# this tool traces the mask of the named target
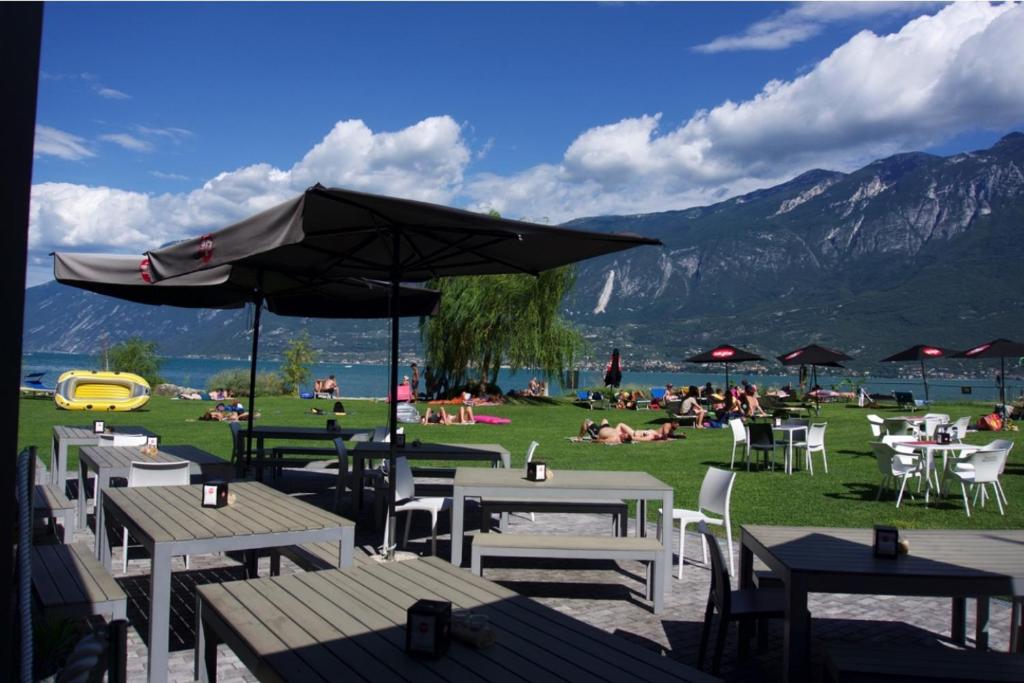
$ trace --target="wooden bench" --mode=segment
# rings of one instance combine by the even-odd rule
[[[613,519],[613,530],[617,536],[626,536],[628,527],[628,508],[625,502],[610,500],[582,500],[539,501],[520,498],[488,498],[480,500],[481,518],[481,529],[485,534],[491,530],[491,513],[531,513],[538,512],[611,514]]]
[[[839,683],[864,683],[880,681],[887,683],[922,681],[1018,682],[1024,680],[1024,657],[1013,654],[972,650],[956,650],[940,647],[896,647],[872,644],[829,643],[826,648],[825,669],[826,679]]]
[[[41,604],[44,614],[73,618],[111,614],[113,619],[125,619],[127,598],[125,593],[111,575],[93,555],[92,549],[84,544],[66,544],[62,545],[37,545],[32,547],[32,576],[35,592]]]
[[[74,503],[54,484],[39,484],[34,486],[33,505],[33,519],[41,519],[50,521],[54,527],[59,523],[62,528],[62,533],[58,536],[64,544],[72,542],[76,527],[77,514]]]
[[[271,556],[271,574],[276,576],[279,572],[279,556],[286,557],[305,571],[318,571],[338,568],[338,544],[329,542],[321,542],[298,545],[284,546],[276,549]],[[353,566],[358,567],[372,561],[370,552],[361,551],[358,546],[354,555]]]
[[[618,560],[631,560],[647,562],[647,597],[651,598],[653,592],[654,614],[660,614],[663,608],[663,582],[667,572],[663,571],[664,549],[658,539],[646,537],[620,537],[561,535],[509,534],[477,534],[472,539],[471,572],[482,577],[482,560],[484,556],[497,557]]]

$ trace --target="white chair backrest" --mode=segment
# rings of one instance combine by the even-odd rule
[[[1002,467],[1003,467],[1007,456],[1007,450],[984,450],[971,453],[962,460],[963,463],[969,463],[973,465],[974,469],[974,483],[985,483],[997,481]]]
[[[395,459],[395,491],[396,501],[406,500],[414,497],[415,493],[415,484],[411,468],[406,457],[400,456]]]
[[[732,431],[734,443],[746,442],[746,430],[743,421],[738,418],[729,419],[729,424]]]
[[[807,441],[808,447],[815,448],[823,447],[824,445],[827,423],[816,423],[810,425],[808,429]]]
[[[186,485],[190,484],[190,461],[183,460],[174,462],[157,462],[133,461],[130,466],[128,481],[128,487],[141,487],[164,486]]]
[[[886,435],[912,435],[915,430],[912,424],[906,420],[901,418],[884,418],[884,430]]]
[[[388,428],[385,426],[380,426],[376,427],[375,426],[371,439],[372,442],[386,442],[388,438],[389,434]]]
[[[934,416],[932,417],[926,417],[924,424],[924,433],[926,438],[930,439],[934,438],[936,430],[941,426],[948,423],[948,419],[944,419],[940,416]]]
[[[890,435],[882,436],[881,442],[890,445],[901,443],[916,442],[918,437],[903,435]]]
[[[103,435],[100,440],[100,445],[121,447],[144,446],[148,438],[144,435],[136,434],[126,434],[116,433],[111,435]]]
[[[524,468],[524,472],[527,465],[531,462],[535,452],[540,443],[532,441],[528,447],[526,457]]]
[[[870,445],[876,458],[878,471],[887,476],[892,475],[892,459],[895,453],[893,449],[889,444],[882,442],[871,442]]]
[[[954,439],[961,440],[967,436],[967,432],[970,422],[970,417],[962,417],[948,425],[947,430]]]
[[[948,414],[934,413],[927,413],[923,416],[926,420],[931,419],[935,419],[940,420],[941,423],[947,423],[950,421],[950,417]]]
[[[982,450],[1004,450],[1008,451],[1013,448],[1014,442],[1006,439],[996,439],[982,447]]]
[[[882,430],[884,423],[884,419],[875,414],[869,414],[866,416],[869,423],[873,437],[877,439],[883,435]]]
[[[703,480],[699,495],[699,509],[706,510],[719,515],[725,515],[729,508],[732,488],[737,474],[733,471],[728,471],[712,467],[709,467]]]

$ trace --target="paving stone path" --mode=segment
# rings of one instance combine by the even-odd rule
[[[700,564],[701,543],[695,534],[687,538],[688,561],[680,581],[673,576],[664,614],[655,617],[644,599],[644,571],[641,563],[590,561],[524,561],[492,559],[485,565],[484,576],[571,616],[695,667],[702,622],[709,589],[709,571]],[[809,606],[813,619],[813,671],[820,669],[823,644],[829,641],[892,643],[947,647],[951,604],[949,599],[831,594],[811,594]],[[194,681],[193,665],[195,585],[245,578],[238,557],[208,555],[192,557],[187,572],[181,559],[174,559],[170,681]],[[114,549],[115,575],[129,596],[128,672],[130,681],[145,681],[149,562],[140,554],[132,553],[128,573],[120,572],[120,550]],[[736,657],[735,627],[731,629],[720,674],[727,681],[776,681],[781,679],[781,623],[772,624],[767,648],[740,662]],[[537,513],[535,521],[513,514],[509,532],[596,534],[611,533],[610,516]],[[272,485],[327,509],[332,504],[334,475],[306,470],[288,470]],[[1010,613],[1007,602],[993,599],[990,620],[990,647],[1005,651],[1007,647]],[[218,655],[218,680],[227,683],[256,680],[225,645]],[[422,554],[429,551],[429,532],[425,515],[416,517],[408,550]],[[357,541],[368,553],[379,539],[369,530],[371,520],[361,517]],[[444,558],[450,550],[446,515],[441,519],[438,553]],[[91,529],[79,530],[75,540],[93,543]],[[302,571],[286,559],[282,559],[282,574]],[[968,604],[968,635],[973,635],[973,604]],[[269,575],[269,557],[260,561],[260,575]],[[468,511],[467,525],[478,523],[475,510]],[[656,534],[653,523],[649,525],[649,534]]]

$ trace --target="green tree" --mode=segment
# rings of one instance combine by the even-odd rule
[[[146,341],[140,337],[135,336],[111,347],[107,353],[110,369],[114,371],[134,373],[141,376],[154,387],[164,381],[158,373],[163,362],[157,351],[158,346],[156,342]],[[99,360],[101,364],[105,361],[102,355]]]
[[[297,396],[299,392],[299,386],[310,378],[311,374],[309,366],[316,362],[316,354],[311,345],[308,333],[304,330],[300,335],[290,341],[283,353],[284,359],[280,371],[282,382],[292,394]]]
[[[584,349],[583,337],[559,314],[561,302],[574,283],[576,271],[570,266],[544,272],[536,277],[525,275],[504,275],[444,278],[433,281],[429,285],[442,291],[439,314],[420,320],[420,331],[426,347],[427,363],[436,379],[454,388],[473,381],[496,383],[500,367],[507,362],[513,371],[526,367],[537,368],[549,376],[562,373]]]

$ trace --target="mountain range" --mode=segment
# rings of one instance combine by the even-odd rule
[[[643,215],[590,217],[568,222],[569,227],[636,233],[663,240],[663,249],[646,247],[588,261],[577,266],[577,284],[565,303],[567,314],[590,341],[592,362],[603,362],[613,345],[623,349],[625,359],[673,365],[695,352],[727,341],[772,356],[811,342],[838,348],[869,362],[919,342],[961,349],[995,337],[1024,338],[1024,229],[1024,133],[1011,133],[987,149],[945,157],[910,152],[881,159],[850,173],[813,169],[785,183],[702,207]],[[134,335],[157,340],[164,354],[245,357],[249,344],[247,311],[190,310],[129,304],[51,282],[26,290],[25,350],[95,353],[103,344]],[[273,357],[299,328],[306,328],[325,360],[371,361],[385,358],[386,322],[303,320],[266,316],[260,346]],[[419,353],[415,320],[403,322],[402,355]]]

